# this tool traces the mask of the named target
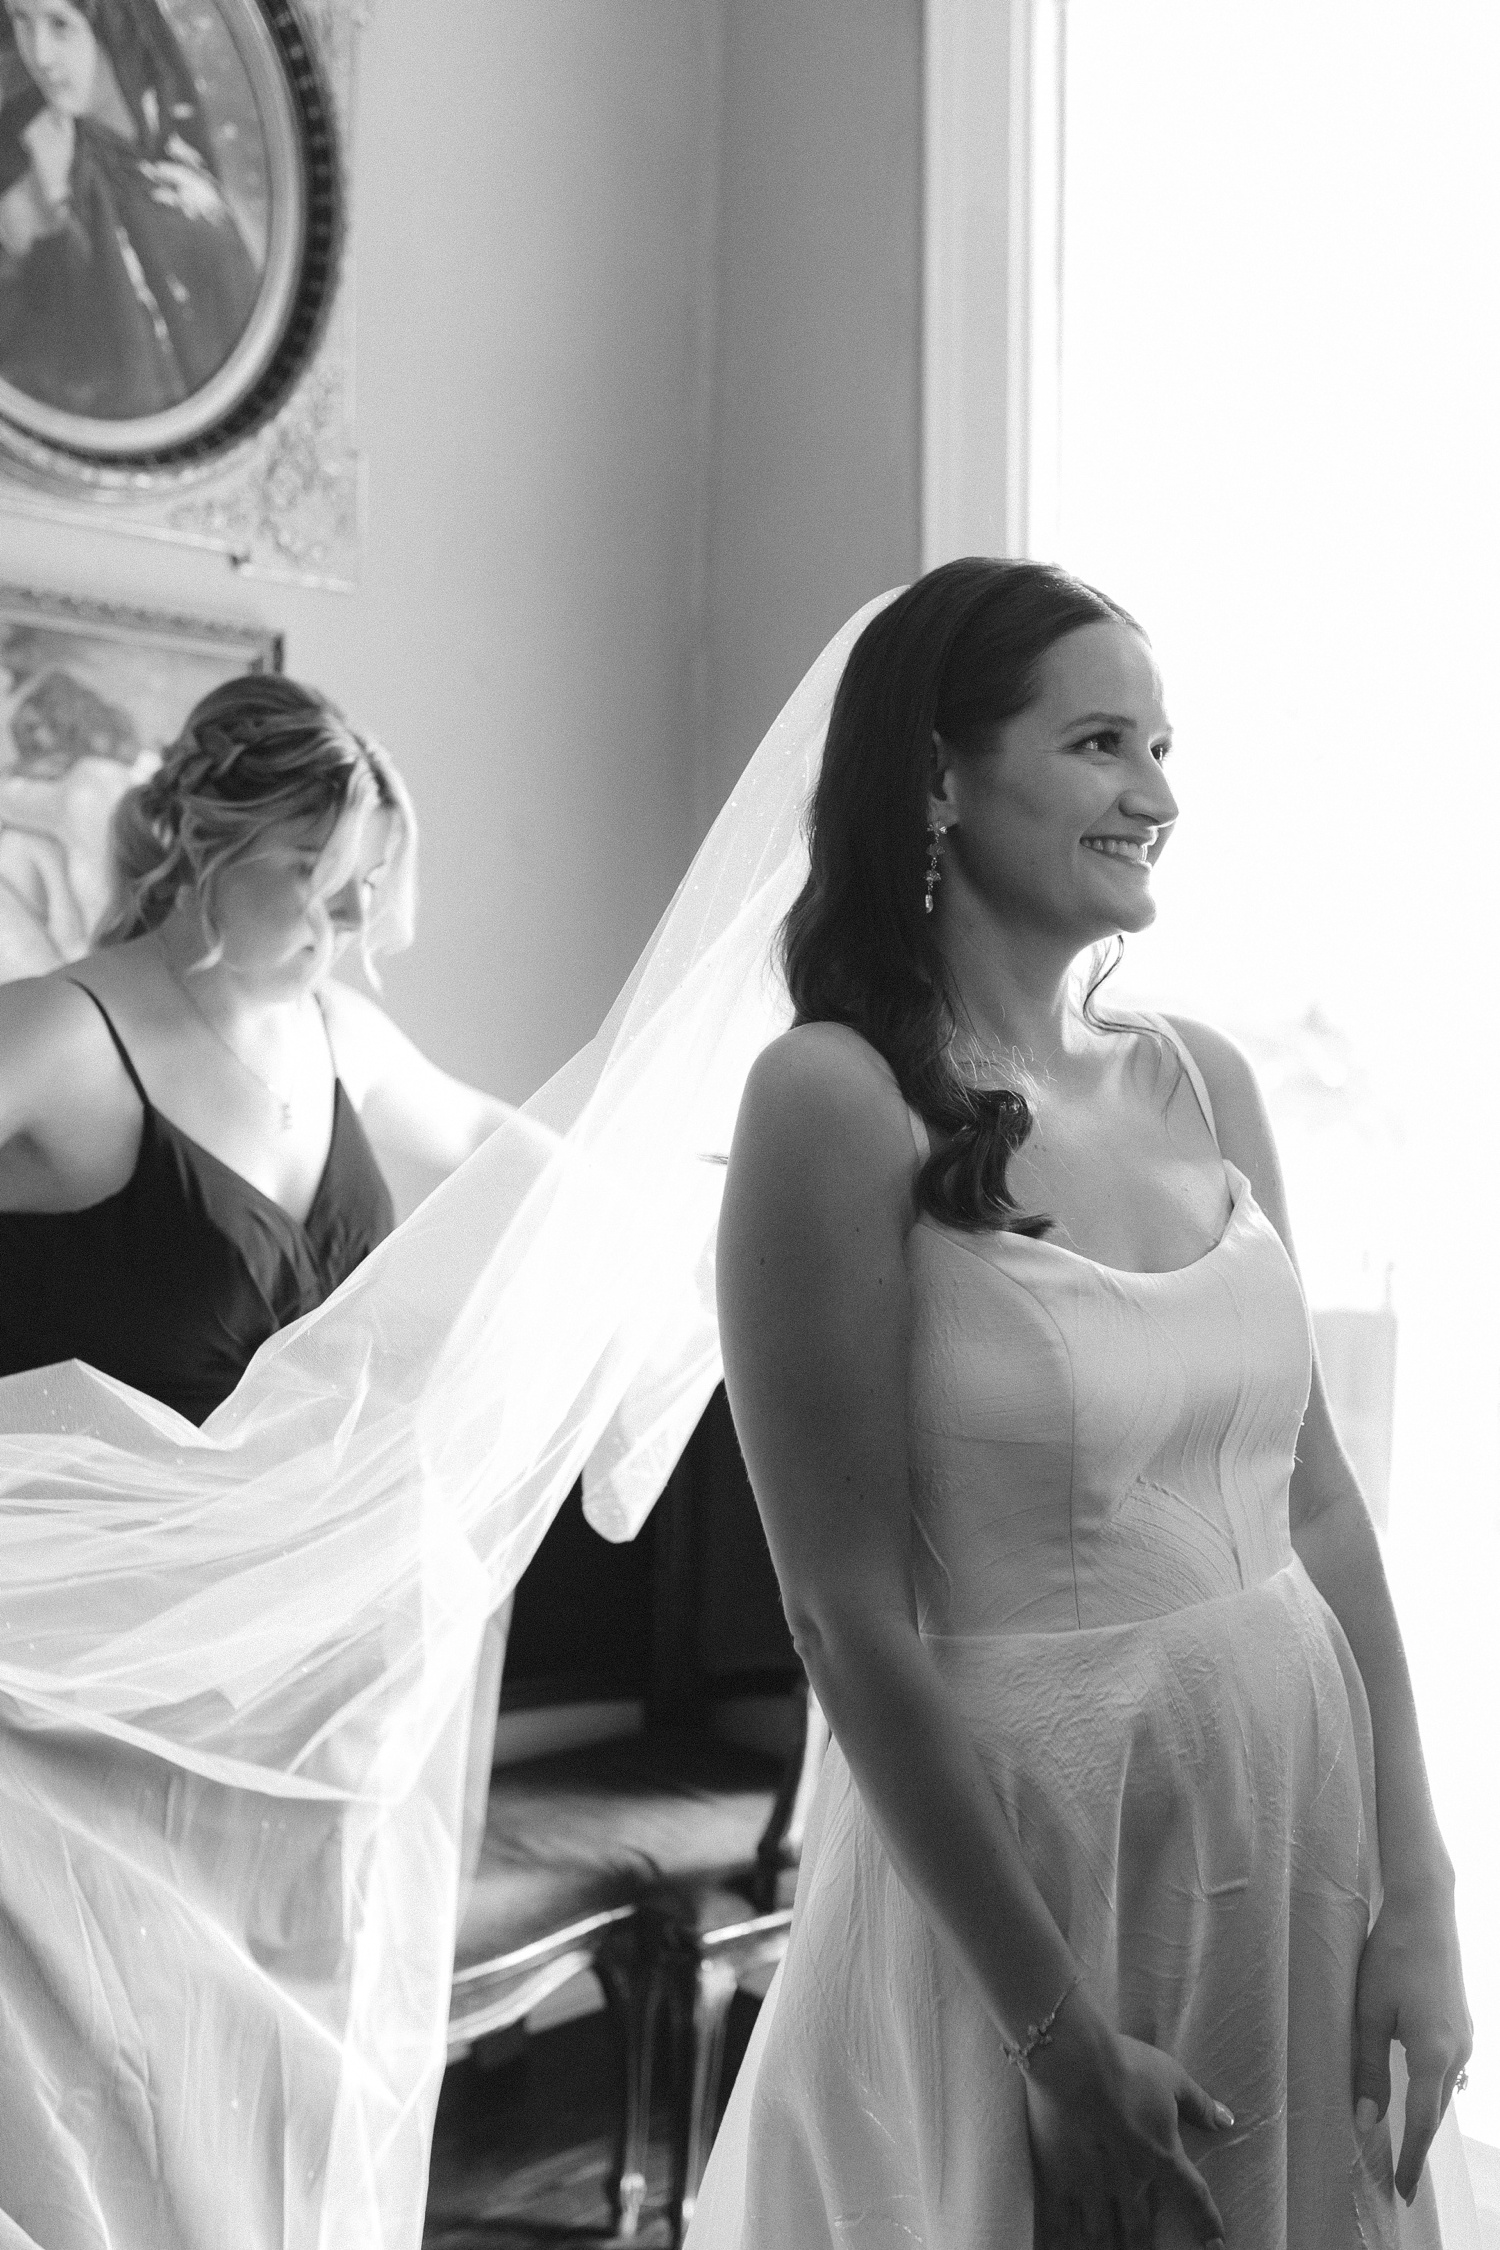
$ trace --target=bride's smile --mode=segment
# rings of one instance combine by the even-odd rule
[[[961,758],[941,736],[935,746],[930,818],[944,829],[936,911],[940,925],[955,933],[969,925],[1050,938],[1073,954],[1102,939],[1145,928],[1156,915],[1148,878],[1179,814],[1164,768],[1173,742],[1159,673],[1147,642],[1132,625],[1109,618],[1082,626],[1046,650],[1035,666],[1035,698],[1020,713],[966,736]]]

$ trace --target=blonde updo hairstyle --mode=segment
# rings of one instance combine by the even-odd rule
[[[278,674],[249,674],[226,682],[198,702],[153,775],[119,799],[110,830],[115,872],[114,896],[92,937],[95,948],[121,944],[164,923],[184,890],[195,895],[211,940],[203,967],[218,958],[222,943],[214,918],[215,881],[226,868],[254,857],[273,831],[291,829],[317,842],[327,841],[343,816],[383,809],[393,814],[394,844],[363,926],[361,944],[366,971],[373,976],[373,956],[408,946],[414,932],[416,820],[406,788],[379,744],[356,733],[333,704],[317,692]]]

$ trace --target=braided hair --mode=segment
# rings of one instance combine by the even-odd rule
[[[218,874],[262,849],[269,832],[291,828],[312,842],[325,842],[346,812],[381,808],[395,815],[396,844],[366,927],[367,968],[371,952],[397,949],[411,941],[415,902],[415,815],[401,779],[378,744],[357,734],[328,698],[281,675],[256,673],[229,680],[198,702],[153,775],[119,799],[111,825],[115,893],[91,940],[96,948],[124,943],[161,925],[185,890],[197,897],[212,942],[218,946],[212,898]]]

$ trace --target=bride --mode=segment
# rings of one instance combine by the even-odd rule
[[[77,1361],[0,1379],[0,1991],[0,2242],[17,2250],[209,2250],[230,2211],[244,2250],[418,2250],[451,1980],[469,1730],[480,1639],[581,1470],[593,1524],[617,1539],[638,1529],[720,1375],[713,1264],[731,1129],[743,1105],[723,1213],[724,1331],[732,1396],[806,1655],[841,1740],[825,1774],[780,2001],[765,2008],[700,2200],[694,2242],[768,2250],[1030,2243],[1035,2179],[1045,2244],[1150,2239],[1165,2250],[1223,2231],[1234,2250],[1434,2243],[1432,2181],[1455,2196],[1443,2250],[1477,2240],[1451,2114],[1420,2164],[1468,2047],[1447,1863],[1433,1825],[1379,1559],[1316,1386],[1270,1147],[1243,1065],[1213,1034],[1064,1007],[1065,971],[1081,947],[1149,919],[1149,869],[1172,816],[1159,689],[1141,636],[1103,599],[1032,565],[967,563],[873,604],[833,639],[769,730],[599,1034],[306,1316],[275,1332],[202,1426]],[[1393,2032],[1412,2065],[1395,2186],[1385,2108]],[[797,893],[787,957],[799,1028],[772,956]]]
[[[718,1290],[728,1392],[799,1648],[835,1735],[809,1832],[788,1956],[753,2043],[699,2202],[691,2250],[1149,2246],[1340,2250],[1440,2240],[1426,2157],[1471,2048],[1448,1862],[1431,1807],[1401,1642],[1368,1513],[1328,1416],[1264,1105],[1240,1052],[1205,1024],[1106,1011],[1094,949],[1153,920],[1152,872],[1176,822],[1162,684],[1145,635],[1117,605],[1054,568],[969,560],[930,572],[865,627],[838,685],[810,822],[811,871],[781,939],[796,1021],[753,1065],[736,1126],[719,1235]],[[1404,2116],[1392,2101],[1392,2041],[1406,2050]]]

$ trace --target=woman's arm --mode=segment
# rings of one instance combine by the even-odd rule
[[[58,1045],[55,1033],[55,1011],[45,978],[29,976],[0,985],[0,1160],[13,1143],[30,1136],[47,1121],[55,1100]]]
[[[896,1869],[932,1924],[957,1951],[1001,2031],[1014,2042],[1045,2018],[1078,1972],[1064,1940],[1040,1895],[967,1729],[918,1634],[911,1574],[907,1431],[908,1296],[905,1259],[914,1155],[906,1113],[885,1066],[855,1034],[821,1024],[789,1032],[753,1068],[737,1122],[718,1237],[719,1309],[728,1392],[797,1648]],[[1080,1984],[1060,2013],[1053,2044],[1036,2054],[1027,2088],[1034,2134],[1053,2139],[1038,2168],[1062,2173],[1075,2197],[1096,2177],[1106,2230],[1109,2199],[1143,2177],[1174,2176],[1207,2242],[1223,2232],[1205,2186],[1181,2147],[1178,2117],[1214,2124],[1213,2104],[1168,2057],[1117,2037]],[[1059,2107],[1038,2120],[1038,2088]]]
[[[38,974],[0,984],[0,1210],[50,1209],[111,1191],[107,1181],[123,1150],[139,1136],[140,1105],[120,1069],[96,1008],[73,985],[57,974]]]
[[[1472,2042],[1453,1919],[1454,1876],[1432,1806],[1408,1668],[1377,1538],[1356,1477],[1335,1430],[1315,1349],[1311,1394],[1299,1439],[1289,1498],[1292,1542],[1306,1570],[1343,1629],[1365,1685],[1373,1731],[1383,1903],[1361,1970],[1355,2096],[1382,2115],[1390,2099],[1388,2049],[1397,2036],[1407,2051],[1410,2085],[1397,2186],[1410,2201],[1423,2161]],[[1231,1041],[1205,1025],[1181,1021],[1180,1028],[1209,1085],[1222,1150],[1250,1180],[1257,1200],[1295,1261],[1283,1179],[1265,1106],[1249,1063]]]
[[[456,1169],[513,1111],[510,1106],[442,1071],[366,996],[336,981],[325,986],[321,995],[339,1074],[350,1097],[372,1134],[386,1147],[444,1176]]]

